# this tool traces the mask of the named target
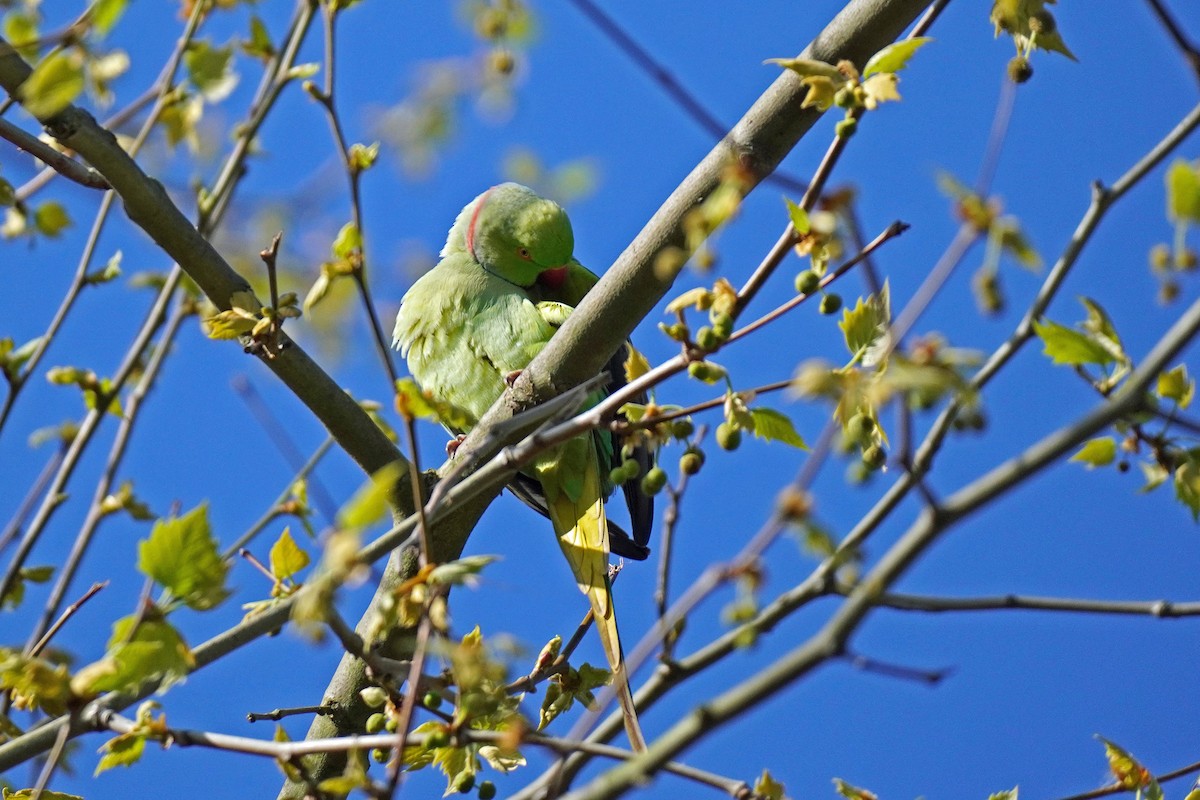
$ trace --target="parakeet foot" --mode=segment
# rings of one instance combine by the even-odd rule
[[[467,438],[465,434],[460,434],[448,441],[445,447],[447,457],[453,457],[459,447],[466,438]]]
[[[516,370],[504,375],[503,379],[507,387],[511,389],[522,373],[522,370]]]

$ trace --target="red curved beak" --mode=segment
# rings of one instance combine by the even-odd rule
[[[566,265],[559,267],[545,270],[538,275],[538,282],[547,287],[554,290],[560,289],[566,280],[568,267]]]

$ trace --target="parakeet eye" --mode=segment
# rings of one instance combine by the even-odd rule
[[[529,251],[525,248],[520,248],[518,251],[518,255],[523,259],[528,260],[530,259],[530,255]]]

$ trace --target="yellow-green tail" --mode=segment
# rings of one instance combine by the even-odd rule
[[[593,611],[594,623],[606,655],[613,678],[613,683],[622,711],[626,731],[633,749],[639,752],[646,750],[646,743],[639,725],[623,656],[608,576],[608,529],[598,475],[598,466],[585,467],[582,490],[574,501],[564,492],[547,491],[549,513],[562,548],[581,590],[587,595]]]

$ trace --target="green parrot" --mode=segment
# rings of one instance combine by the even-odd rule
[[[413,284],[402,300],[395,327],[393,345],[400,349],[417,384],[440,400],[455,405],[467,417],[467,431],[476,424],[506,389],[506,380],[523,369],[541,350],[597,278],[573,258],[573,232],[567,215],[559,205],[514,182],[489,188],[464,208],[453,224],[437,265]],[[622,656],[608,572],[609,551],[643,560],[653,515],[651,500],[627,482],[625,495],[631,511],[633,537],[608,521],[603,501],[614,490],[608,474],[616,461],[614,439],[608,431],[592,431],[544,453],[509,487],[525,502],[548,516],[581,590],[587,595],[612,674],[632,747],[645,750]],[[609,374],[623,380],[622,353],[617,353],[609,367]],[[635,456],[647,467],[651,457],[643,448]]]

